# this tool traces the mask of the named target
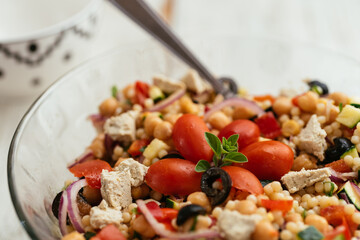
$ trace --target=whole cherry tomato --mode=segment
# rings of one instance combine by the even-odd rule
[[[239,150],[254,142],[257,142],[260,136],[260,131],[258,126],[253,122],[249,120],[241,119],[243,120],[236,120],[229,124],[221,130],[218,136],[221,141],[224,136],[226,139],[232,135],[237,134],[239,135],[238,144],[238,148]]]
[[[178,119],[175,124],[173,128],[173,132],[172,137],[174,144],[176,148],[184,158],[192,161],[196,163],[200,160],[205,160],[210,162],[212,158],[213,154],[212,150],[206,141],[205,136],[205,132],[210,132],[204,121],[199,117],[195,115],[191,114],[185,114]]]
[[[235,166],[226,166],[222,168],[224,170],[229,174],[232,181],[232,187],[237,188],[235,189],[246,191],[252,194],[259,195],[257,194],[262,194],[264,191],[262,186],[259,180],[254,174],[247,170],[243,168]]]
[[[285,144],[277,141],[264,141],[262,142],[258,142],[251,144],[240,151],[247,157],[248,161],[249,162],[237,164],[236,165],[247,169],[257,176],[261,180],[279,180],[285,174],[289,172],[292,166],[294,158],[294,154],[291,148]]]
[[[150,166],[145,177],[146,183],[154,190],[159,192],[163,194],[172,195],[187,195],[191,193],[196,191],[200,191],[200,187],[201,173],[195,172],[195,165],[193,162],[186,160],[174,158],[170,158],[166,159],[160,160]]]

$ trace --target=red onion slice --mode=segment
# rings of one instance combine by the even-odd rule
[[[351,184],[353,188],[359,197],[360,197],[360,189],[355,183],[351,182]]]
[[[265,111],[259,106],[254,102],[246,99],[244,98],[237,97],[233,97],[225,100],[218,104],[214,106],[208,111],[205,113],[204,118],[205,121],[215,112],[229,106],[242,106],[249,109],[253,110],[256,115],[261,115],[265,113]]]
[[[101,116],[103,115],[96,113],[98,114],[93,114],[89,116],[89,118],[92,122],[93,126],[98,130],[96,131],[102,131],[103,127],[105,123],[108,118],[109,117]]]
[[[220,237],[220,233],[214,230],[205,230],[197,232],[191,233],[175,233],[165,229],[163,225],[158,222],[153,216],[147,207],[144,201],[139,199],[136,202],[140,210],[143,214],[146,219],[156,233],[162,237],[169,239],[179,239],[177,240],[186,239],[197,239],[201,238],[212,239],[219,237]]]
[[[332,172],[331,176],[334,177],[335,177],[344,181],[350,180],[358,178],[358,173],[356,172],[346,172],[344,173],[338,172],[330,168],[331,172]]]
[[[59,225],[61,233],[63,236],[67,234],[68,234],[66,223],[67,216],[68,200],[67,196],[67,192],[68,191],[64,190],[61,197],[59,205],[59,210],[58,215]]]
[[[77,196],[80,189],[87,185],[88,185],[85,179],[81,179],[77,181],[72,183],[66,190],[67,194],[68,206],[68,214],[71,222],[76,231],[83,233],[84,231],[83,227],[79,210],[77,204]]]
[[[85,161],[94,159],[94,155],[92,151],[93,150],[88,150],[86,151],[75,160],[74,163],[70,164],[67,168],[69,169],[78,164],[85,162]]]
[[[167,98],[161,101],[155,105],[151,108],[146,110],[146,111],[153,112],[161,111],[162,110],[173,103],[177,100],[181,98],[181,97],[185,95],[185,89],[179,89]]]
[[[343,199],[348,205],[350,202],[346,194],[344,193],[340,193],[339,196],[339,198]]]

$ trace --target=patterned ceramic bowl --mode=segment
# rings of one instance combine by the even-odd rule
[[[88,58],[91,53],[91,44],[98,22],[102,0],[30,0],[26,1],[16,0],[5,0],[0,9],[0,97],[8,97],[35,96],[39,94],[57,78],[71,68]]]

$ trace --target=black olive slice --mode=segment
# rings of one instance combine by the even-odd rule
[[[52,203],[52,211],[55,217],[58,218],[59,209],[60,201],[62,195],[62,191],[58,193],[55,197]]]
[[[210,199],[210,203],[214,206],[218,205],[224,202],[228,196],[230,192],[232,186],[232,182],[230,177],[227,172],[220,168],[216,167],[212,167],[205,171],[201,179],[201,189]],[[221,189],[216,189],[212,186],[215,181],[219,179],[220,178],[221,179],[223,188]]]
[[[170,153],[168,154],[161,158],[161,159],[174,158],[184,159],[184,157],[178,153]]]
[[[320,95],[325,95],[329,93],[329,91],[327,85],[319,81],[315,80],[308,82],[308,84],[311,89],[315,87],[320,88],[321,92]]]
[[[176,220],[176,224],[179,226],[183,225],[187,220],[193,217],[198,215],[202,215],[206,214],[206,209],[199,205],[194,204],[190,204],[183,207],[179,210],[178,215]]]
[[[332,140],[334,141],[334,145],[329,147],[325,152],[325,159],[323,163],[330,163],[334,161],[339,160],[343,154],[349,150],[353,145],[351,141],[349,139],[341,137],[339,137]]]

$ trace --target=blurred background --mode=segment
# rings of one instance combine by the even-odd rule
[[[12,136],[19,121],[31,104],[48,85],[73,67],[86,60],[115,48],[137,42],[146,41],[151,38],[108,2],[99,0],[99,5],[88,7],[87,3],[96,1],[84,0],[59,1],[51,0],[0,0],[0,142],[0,222],[0,239],[28,239],[17,218],[8,192],[6,166],[8,149]],[[175,31],[186,43],[188,39],[195,37],[225,35],[250,35],[296,42],[317,46],[337,52],[356,60],[360,60],[360,32],[358,27],[360,22],[360,2],[356,0],[341,1],[327,0],[220,0],[145,0],[172,26]],[[67,18],[77,21],[87,13],[91,12],[86,22],[75,26]],[[50,37],[40,35],[42,28],[48,28],[48,32],[55,35]],[[36,41],[33,32],[42,39]],[[86,39],[83,44],[79,39]],[[87,5],[85,10],[80,6]],[[65,24],[57,25],[59,21]],[[49,25],[58,27],[52,29]],[[70,28],[72,33],[66,33]]]

